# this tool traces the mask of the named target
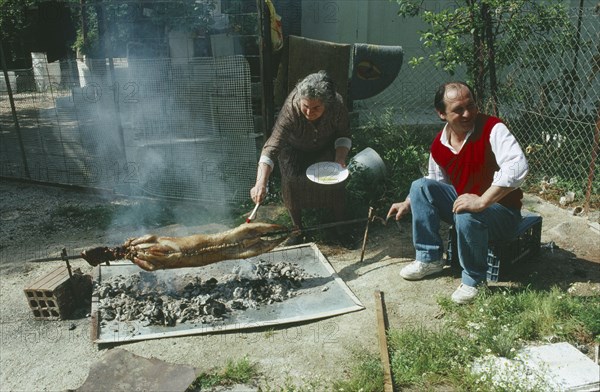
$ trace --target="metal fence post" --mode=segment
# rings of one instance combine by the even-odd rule
[[[22,137],[19,124],[13,97],[5,59],[3,48],[3,42],[4,41],[0,40],[0,57],[6,85],[8,97],[10,102],[13,119],[21,153],[23,166],[25,174],[28,179],[32,179],[30,175],[26,156]]]

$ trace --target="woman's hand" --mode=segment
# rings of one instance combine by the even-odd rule
[[[339,164],[344,168],[348,165],[346,165],[346,160],[349,150],[348,148],[344,147],[337,147],[336,149],[335,158],[335,162]]]
[[[265,163],[259,162],[257,170],[257,176],[255,186],[250,190],[250,194],[251,198],[255,204],[262,203],[267,195],[267,186],[269,177],[272,171],[272,167],[271,167]]]
[[[251,187],[250,194],[251,198],[255,204],[262,203],[265,198],[266,198],[267,194],[267,190],[266,186],[262,185],[255,185],[252,189]]]

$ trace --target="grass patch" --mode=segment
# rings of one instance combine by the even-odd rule
[[[204,390],[218,386],[225,386],[235,384],[246,384],[258,377],[258,373],[256,364],[250,362],[248,358],[245,357],[237,361],[228,361],[224,369],[220,371],[200,374],[196,379],[186,390],[186,392],[195,392]]]
[[[439,303],[447,311],[455,315],[454,328],[469,331],[477,341],[492,349],[492,353],[510,358],[510,348],[520,349],[520,343],[510,344],[504,341],[533,341],[546,340],[551,337],[555,340],[566,341],[572,343],[588,343],[598,339],[600,332],[600,297],[578,297],[572,296],[556,287],[546,291],[539,291],[528,288],[522,289],[504,289],[494,292],[488,291],[478,298],[473,306],[458,306],[445,299]]]
[[[389,331],[392,367],[395,384],[403,388],[409,387],[425,390],[449,386],[454,390],[467,390],[496,391],[503,390],[491,385],[482,385],[481,378],[470,373],[470,367],[475,359],[487,355],[513,358],[519,349],[529,342],[564,341],[574,344],[587,344],[600,341],[600,297],[575,297],[556,288],[546,291],[536,291],[526,287],[525,289],[503,289],[492,291],[488,289],[470,306],[459,306],[446,299],[441,299],[439,303],[447,315],[446,324],[439,330],[433,331],[418,327]]]
[[[389,345],[392,352],[391,363],[395,384],[400,387],[415,386],[421,388],[445,383],[449,378],[461,378],[465,376],[463,365],[479,354],[478,348],[469,342],[468,338],[455,333],[449,330],[431,331],[421,327],[399,330],[391,330],[389,334]]]
[[[297,384],[290,375],[286,375],[283,385],[279,386],[275,386],[271,385],[267,382],[261,385],[258,391],[263,392],[306,392],[325,391],[329,391],[330,389],[326,387],[322,381],[318,379],[303,379],[303,384],[301,385]]]
[[[350,371],[350,377],[346,380],[334,382],[333,387],[333,391],[351,391],[374,392],[378,392],[383,391],[383,370],[380,359],[378,356],[366,354],[357,354],[357,360],[355,365]]]

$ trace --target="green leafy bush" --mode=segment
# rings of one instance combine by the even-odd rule
[[[413,180],[423,176],[426,169],[429,147],[434,135],[442,126],[427,126],[415,124],[407,124],[400,119],[398,112],[392,109],[386,109],[382,115],[370,118],[365,125],[353,130],[353,139],[352,156],[369,147],[375,150],[382,158],[386,166],[387,176],[383,181],[376,182],[366,173],[359,170],[352,173],[347,187],[348,197],[349,211],[363,211],[366,206],[372,206],[381,214],[385,214],[392,203],[404,199]]]

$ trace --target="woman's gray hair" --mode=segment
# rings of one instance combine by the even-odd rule
[[[296,87],[300,97],[304,99],[318,99],[326,105],[335,101],[336,99],[336,91],[334,82],[329,76],[326,71],[322,70],[316,73],[310,74],[297,83]]]

